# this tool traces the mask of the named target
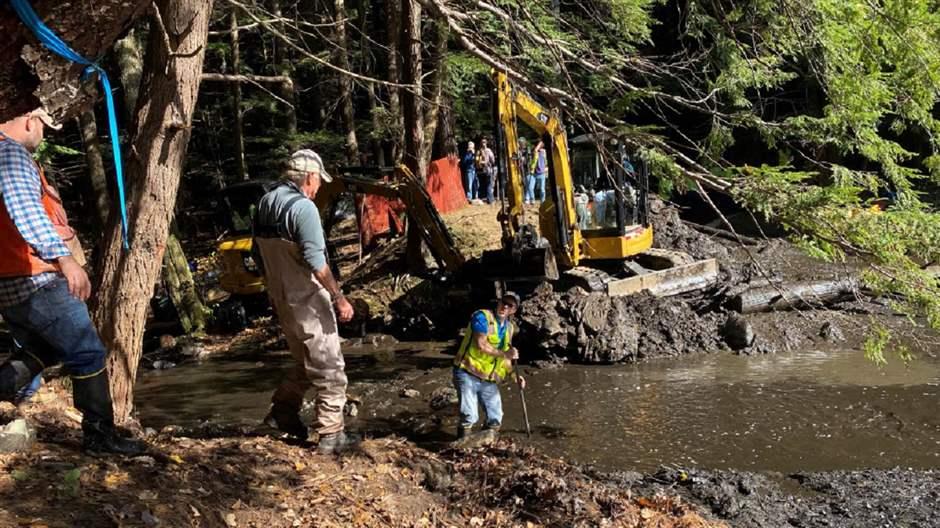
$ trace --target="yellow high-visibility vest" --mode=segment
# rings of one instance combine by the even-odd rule
[[[454,361],[454,365],[485,381],[498,382],[505,378],[508,373],[513,370],[509,360],[488,355],[482,352],[477,346],[472,336],[472,321],[468,325],[458,353]],[[504,340],[500,340],[496,319],[490,310],[480,310],[486,318],[488,325],[487,340],[497,350],[506,351],[511,348],[511,341],[514,330],[514,325],[508,321]]]

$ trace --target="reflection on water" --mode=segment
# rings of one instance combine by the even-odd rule
[[[547,453],[608,470],[626,469],[649,470],[663,463],[706,467],[787,471],[877,467],[940,467],[940,418],[937,411],[940,380],[940,362],[924,359],[908,367],[896,361],[882,369],[864,360],[860,352],[807,352],[761,357],[740,357],[723,354],[630,366],[580,367],[531,371],[526,397],[534,434],[532,441]],[[207,420],[229,423],[256,423],[267,409],[268,399],[288,358],[266,357],[260,366],[255,359],[230,358],[145,376],[138,386],[137,404],[144,424],[189,423]],[[391,381],[420,367],[414,362],[381,362],[352,358],[348,359],[352,391],[358,386],[389,386],[387,395],[377,391],[367,397],[357,426],[366,427],[429,411],[426,399],[404,401],[395,397]],[[504,388],[505,431],[524,441],[521,409],[515,386]],[[412,381],[425,394],[435,386],[449,383],[450,369],[440,366]],[[449,415],[443,429],[452,428],[453,421]]]
[[[579,367],[536,373],[526,394],[530,414],[539,425],[564,430],[562,438],[536,441],[546,452],[609,469],[647,469],[670,463],[708,467],[784,471],[894,466],[935,467],[940,465],[940,417],[936,416],[940,378],[940,363],[924,359],[907,367],[897,361],[882,369],[864,360],[860,352],[810,352],[754,358],[720,355],[626,367]],[[511,429],[522,429],[518,413],[508,412],[507,426]],[[514,394],[506,394],[506,407],[513,410],[519,405]]]

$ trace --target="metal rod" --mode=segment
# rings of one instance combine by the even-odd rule
[[[519,383],[520,398],[522,405],[524,419],[527,438],[531,438],[531,430],[530,425],[524,393],[524,388]],[[517,375],[517,380],[519,379]]]

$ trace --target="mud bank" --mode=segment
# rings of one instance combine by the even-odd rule
[[[519,340],[526,350],[537,351],[540,357],[584,363],[609,363],[679,355],[726,349],[719,331],[726,316],[717,312],[698,314],[685,299],[658,299],[646,294],[627,297],[611,297],[596,293],[588,294],[578,289],[560,294],[552,291],[550,287],[541,287],[535,295],[524,302],[522,312],[518,315],[520,329]]]
[[[101,527],[167,527],[190,526],[221,527],[350,527],[401,526],[441,527],[578,526],[709,528],[726,525],[703,518],[694,507],[671,494],[654,494],[645,499],[622,485],[592,479],[576,467],[503,442],[494,447],[433,453],[396,438],[366,440],[359,449],[339,457],[316,455],[309,445],[291,445],[255,430],[243,428],[204,428],[205,438],[183,437],[180,429],[171,427],[148,435],[152,453],[128,459],[114,456],[90,457],[80,453],[78,427],[65,413],[64,394],[45,405],[32,405],[28,412],[41,440],[27,453],[0,455],[0,526]]]
[[[814,527],[937,526],[936,515],[940,505],[940,473],[935,470],[917,470],[901,469],[821,472],[784,475],[726,471],[685,470],[673,468],[664,468],[654,474],[593,474],[601,480],[619,484],[638,493],[662,492],[665,487],[685,500],[699,505],[718,518],[728,521],[733,526],[744,528],[783,527]]]

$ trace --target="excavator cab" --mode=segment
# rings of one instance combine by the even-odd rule
[[[646,251],[652,246],[652,231],[649,220],[648,191],[649,175],[647,165],[642,158],[631,159],[624,145],[604,145],[603,140],[589,134],[574,137],[570,142],[575,208],[578,228],[582,235],[583,259],[622,260]],[[598,148],[599,144],[605,146],[603,151]]]

